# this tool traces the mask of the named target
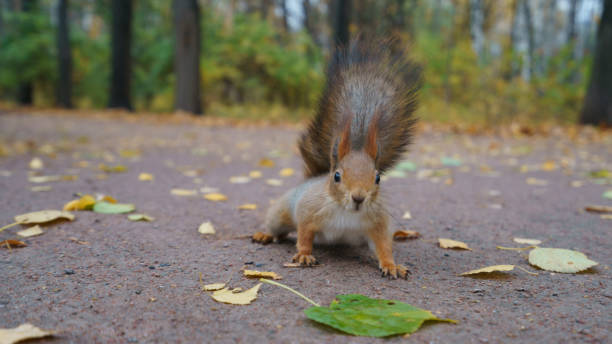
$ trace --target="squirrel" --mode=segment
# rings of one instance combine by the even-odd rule
[[[299,139],[298,146],[304,162],[305,182],[287,192],[269,208],[265,221],[266,233],[258,232],[252,236],[253,241],[264,244],[283,239],[290,233],[297,230],[297,252],[292,260],[302,266],[310,266],[317,263],[312,254],[313,241],[355,243],[367,242],[377,256],[382,276],[407,278],[408,272],[404,266],[395,263],[392,254],[392,235],[389,229],[389,214],[379,193],[381,175],[392,167],[406,150],[411,141],[416,120],[413,113],[416,108],[416,97],[420,84],[420,69],[406,58],[403,52],[391,52],[390,46],[394,42],[357,38],[344,47],[339,47],[330,62],[327,72],[327,82],[320,99],[317,113]]]

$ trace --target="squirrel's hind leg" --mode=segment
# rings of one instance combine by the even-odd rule
[[[282,199],[274,203],[269,210],[266,216],[265,226],[266,228],[266,232],[256,232],[252,237],[253,241],[263,244],[267,244],[273,241],[275,237],[279,241],[283,240],[291,232],[295,231],[296,229],[291,216],[290,211],[287,207],[287,203]]]

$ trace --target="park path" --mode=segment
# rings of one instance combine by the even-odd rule
[[[589,129],[574,132],[559,129],[533,137],[461,134],[425,129],[418,135],[403,171],[396,171],[381,183],[394,219],[394,228],[420,231],[420,239],[394,243],[395,259],[413,271],[408,280],[382,280],[368,248],[316,247],[314,253],[322,266],[307,269],[283,268],[295,251],[291,242],[261,246],[251,243],[247,236],[260,229],[268,202],[301,181],[300,161],[294,146],[298,130],[279,126],[202,125],[197,121],[168,121],[134,117],[0,113],[0,226],[11,223],[15,215],[43,209],[59,209],[78,194],[107,194],[122,202],[135,204],[137,211],[155,217],[153,222],[130,222],[125,215],[108,215],[85,211],[75,212],[76,220],[43,226],[44,235],[23,239],[28,247],[0,250],[0,327],[9,328],[27,322],[60,332],[49,343],[254,342],[314,343],[345,342],[370,343],[372,339],[346,336],[308,320],[302,311],[310,305],[276,286],[263,285],[256,301],[247,306],[221,305],[200,289],[199,274],[205,283],[228,282],[234,287],[250,288],[257,282],[241,277],[243,267],[278,272],[285,283],[320,303],[329,304],[337,294],[358,293],[373,297],[400,300],[431,311],[439,317],[457,319],[459,324],[431,323],[409,337],[414,342],[540,342],[610,342],[612,325],[612,286],[609,266],[612,255],[612,221],[582,210],[589,204],[612,205],[602,194],[611,188],[610,179],[589,177],[590,172],[605,169],[612,172],[612,135]],[[511,241],[515,237],[542,239],[542,247],[575,248],[601,264],[580,274],[549,273],[528,265],[525,252],[496,250],[496,246],[521,246]],[[539,273],[536,277],[520,270],[476,278],[458,276],[460,272],[495,264],[514,264]],[[439,237],[467,242],[473,251],[442,249],[436,245]],[[76,176],[49,183],[31,183],[28,178],[34,175]],[[225,202],[211,202],[201,196],[213,188],[229,197]],[[257,169],[263,176],[242,184],[229,182],[232,176],[245,176]],[[205,236],[196,231],[203,221],[211,221],[217,234]],[[18,239],[16,232],[22,228],[13,227],[0,233],[0,240]],[[197,190],[193,197],[171,195],[171,189]],[[28,165],[37,156],[45,167],[32,173]],[[245,203],[257,204],[257,210],[238,210]],[[155,176],[153,181],[139,181],[141,172]],[[286,167],[296,171],[291,177],[278,175]],[[49,185],[50,191],[32,191],[32,187]],[[123,165],[124,172],[104,172]],[[400,336],[387,340],[391,342],[406,341]],[[412,219],[402,218],[408,210]]]

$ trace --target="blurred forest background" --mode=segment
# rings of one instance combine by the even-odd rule
[[[299,120],[311,114],[324,83],[325,64],[335,45],[360,32],[399,37],[399,48],[406,48],[423,69],[424,79],[419,116],[426,120],[494,124],[513,121],[612,124],[612,0],[173,0],[0,0],[0,104],[4,107],[24,105],[86,109],[121,108],[141,112],[172,112],[176,110],[220,116],[292,119]]]

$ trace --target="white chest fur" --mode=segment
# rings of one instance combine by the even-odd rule
[[[322,224],[320,229],[315,238],[315,242],[326,243],[341,243],[355,245],[364,244],[367,240],[367,230],[371,223],[364,211],[351,211],[338,207],[335,211],[331,212],[331,216],[327,217]]]

